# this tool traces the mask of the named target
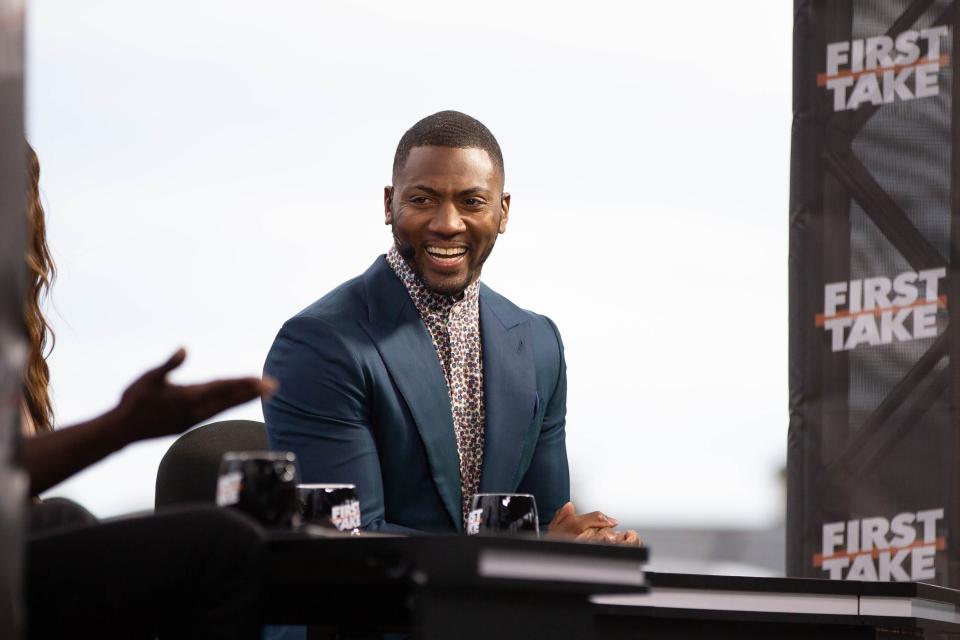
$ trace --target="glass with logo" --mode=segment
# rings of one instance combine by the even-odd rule
[[[295,454],[287,451],[239,451],[225,453],[220,464],[216,501],[219,506],[236,509],[248,515],[259,522],[265,527],[273,529],[290,529],[298,522],[296,498],[296,488],[300,477]]]
[[[478,493],[473,498],[471,510],[468,515],[467,535],[505,536],[510,537],[539,537],[538,513],[534,496],[530,494],[504,493]]]
[[[296,490],[297,500],[297,510],[302,524],[357,533],[361,525],[361,513],[355,485],[351,484],[323,484],[311,483],[298,485]]]

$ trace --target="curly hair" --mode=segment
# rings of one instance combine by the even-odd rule
[[[54,414],[49,392],[49,370],[46,359],[53,347],[55,339],[51,328],[41,309],[41,302],[47,297],[56,274],[56,269],[46,239],[45,214],[40,200],[39,187],[40,167],[38,158],[34,150],[27,144],[27,223],[28,240],[25,253],[27,277],[27,296],[25,301],[24,316],[30,349],[23,385],[25,409],[33,424],[24,423],[25,430],[48,431],[53,429]]]

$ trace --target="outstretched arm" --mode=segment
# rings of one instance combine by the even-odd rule
[[[276,387],[272,381],[255,378],[237,378],[192,385],[173,385],[167,379],[168,373],[181,365],[187,354],[181,348],[162,365],[145,373],[125,390],[117,407],[101,416],[77,425],[27,438],[22,441],[22,460],[31,482],[31,493],[38,494],[130,443],[150,438],[181,433],[190,427],[226,409],[272,391]]]

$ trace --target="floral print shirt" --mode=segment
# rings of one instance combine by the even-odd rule
[[[485,428],[484,388],[481,338],[479,323],[479,279],[469,285],[460,299],[436,293],[426,287],[393,245],[386,256],[388,264],[405,286],[432,339],[438,355],[449,393],[459,459],[463,517],[465,522],[471,506],[473,496],[478,491],[483,459]]]

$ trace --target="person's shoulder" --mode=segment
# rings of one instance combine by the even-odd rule
[[[308,322],[312,320],[334,325],[347,324],[354,324],[359,317],[366,311],[366,302],[364,294],[363,279],[362,275],[353,278],[341,284],[293,316],[287,323]]]
[[[367,312],[362,275],[344,282],[285,321],[277,333],[267,358],[266,369],[272,373],[279,363],[288,363],[292,361],[309,362],[309,366],[319,366],[323,363],[334,360],[352,361],[356,359],[356,352],[366,339],[360,325]],[[315,357],[320,353],[324,354],[322,358]]]
[[[302,310],[287,321],[286,325],[295,325],[315,323],[341,328],[356,327],[358,322],[367,318],[369,313],[369,282],[388,268],[384,255],[380,255],[364,273],[344,282]]]
[[[504,296],[495,291],[481,282],[481,297],[507,328],[529,321],[532,329],[539,332],[545,332],[559,341],[559,331],[554,323],[548,316],[520,307]]]

